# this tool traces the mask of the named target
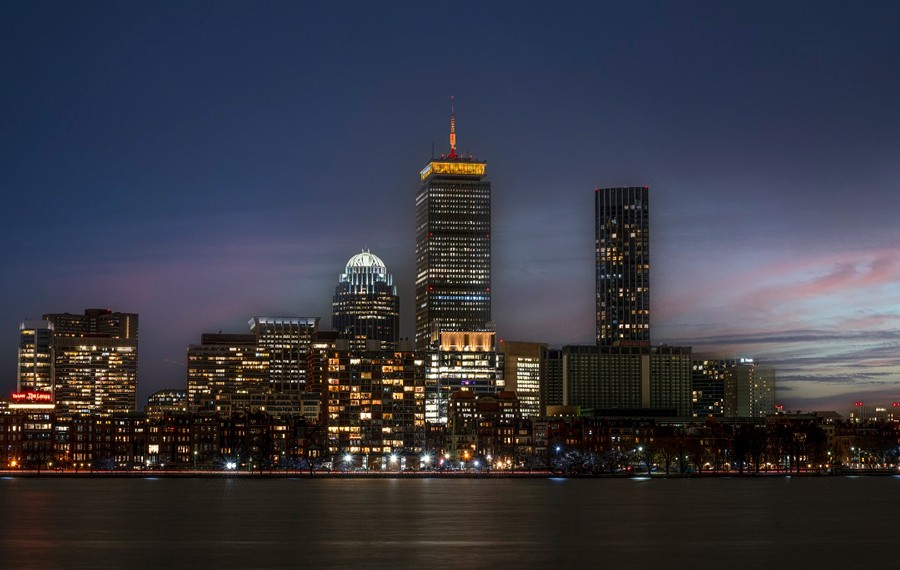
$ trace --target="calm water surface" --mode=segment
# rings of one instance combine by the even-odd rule
[[[326,479],[316,480],[155,479],[0,479],[0,568],[276,568],[353,567],[367,568],[571,568],[575,567],[750,568],[773,565],[799,568],[871,565],[900,568],[900,477],[787,478],[771,477],[755,479],[553,480]]]

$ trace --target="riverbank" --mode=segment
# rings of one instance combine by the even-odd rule
[[[869,470],[845,470],[835,473],[820,471],[802,471],[798,472],[774,471],[756,473],[731,471],[707,472],[699,474],[629,473],[576,474],[568,475],[546,471],[426,471],[404,472],[366,471],[290,471],[182,470],[88,471],[82,470],[0,470],[0,477],[64,479],[77,478],[184,478],[189,479],[202,478],[267,479],[323,479],[332,478],[355,479],[535,479],[557,478],[578,479],[686,479],[731,478],[889,476],[900,476],[900,469],[873,469]]]

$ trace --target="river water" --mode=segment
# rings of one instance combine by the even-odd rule
[[[900,568],[900,477],[764,477],[684,479],[453,479],[71,479],[0,479],[0,568],[480,568],[670,568],[851,567],[875,565]]]

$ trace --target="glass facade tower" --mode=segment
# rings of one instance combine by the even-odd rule
[[[603,346],[650,346],[650,287],[648,186],[597,189],[595,193],[595,208],[596,230],[595,234],[596,274],[596,330],[597,344]]]

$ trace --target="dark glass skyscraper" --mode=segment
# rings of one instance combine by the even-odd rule
[[[491,327],[491,183],[484,180],[486,163],[456,154],[455,119],[451,112],[450,154],[431,160],[420,173],[421,185],[416,198],[416,312],[415,337],[417,349],[425,349],[438,344],[441,332],[468,331],[488,331]]]
[[[596,241],[595,245],[596,263],[596,326],[597,344],[604,346],[650,346],[650,287],[648,186],[597,189],[595,195]]]
[[[399,298],[391,276],[380,258],[368,251],[364,250],[349,260],[336,288],[333,300],[332,327],[344,338],[349,339],[351,348],[366,349],[366,341],[378,341],[381,349],[395,349],[399,338]]]

